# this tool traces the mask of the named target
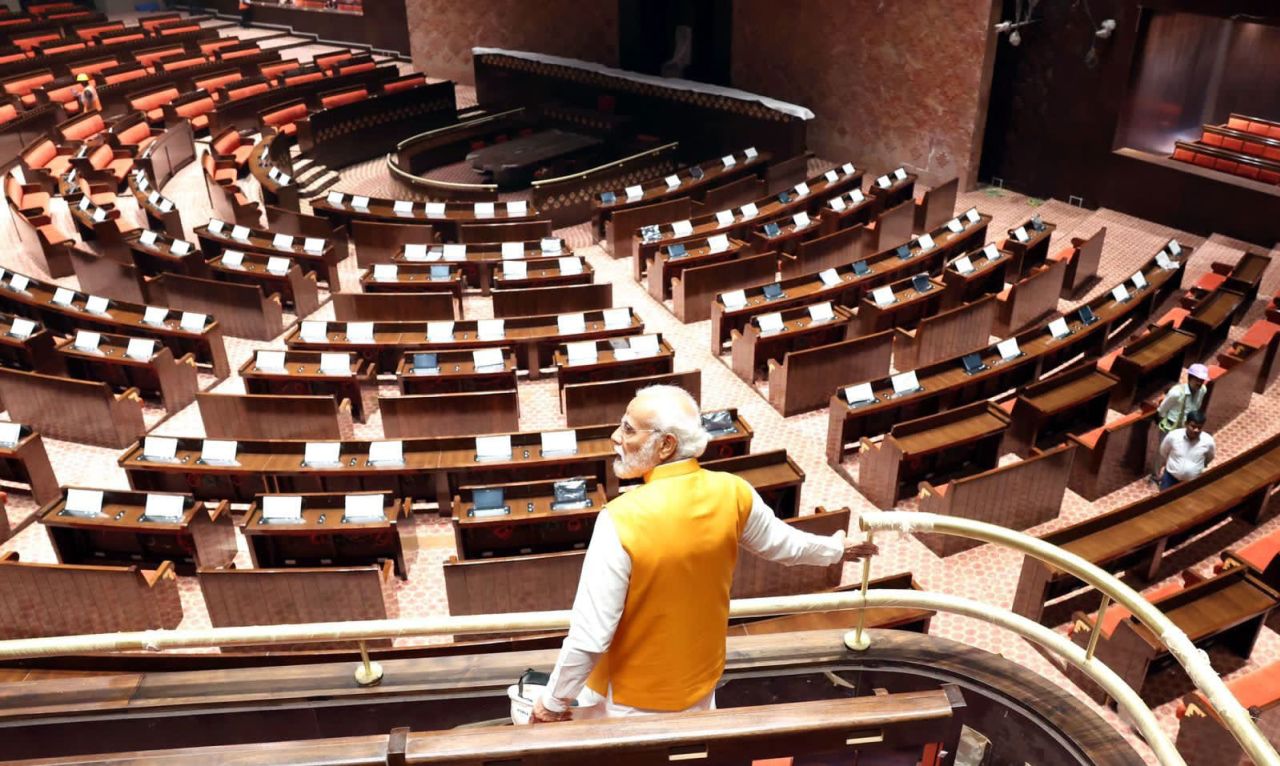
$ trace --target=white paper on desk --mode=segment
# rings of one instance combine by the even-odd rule
[[[692,234],[693,228],[691,221],[687,220],[672,222],[671,226],[674,235],[678,237],[684,237]]]
[[[839,284],[843,281],[835,268],[831,268],[818,273],[823,285],[829,287]]]
[[[156,243],[158,236],[157,232],[148,230],[140,234],[140,241],[143,245],[152,246]]]
[[[1175,239],[1171,239],[1166,247],[1171,255],[1175,256],[1175,257],[1181,254],[1182,250],[1180,243]]]
[[[231,231],[229,236],[233,239],[240,241],[247,241],[250,237],[250,231],[248,227],[244,226],[235,226]]]
[[[837,196],[828,200],[829,205],[834,211],[843,211],[847,206],[843,196]]]
[[[491,202],[476,202],[473,207],[473,213],[476,218],[490,218],[495,216],[495,203]]]
[[[1016,240],[1022,243],[1028,242],[1030,238],[1025,226],[1019,226],[1013,233]]]
[[[795,186],[793,190],[795,191],[797,197],[804,197],[810,193],[810,189],[806,182],[801,182]]]
[[[958,218],[954,218],[946,223],[946,228],[953,233],[962,233],[964,229],[964,225]]]
[[[87,351],[97,351],[100,341],[100,333],[86,330],[77,330],[73,346],[76,350]]]
[[[729,247],[728,235],[724,234],[710,236],[707,241],[708,247],[711,253],[718,253],[727,250]]]
[[[927,251],[932,249],[935,247],[935,243],[931,235],[927,233],[919,235],[917,242],[921,251]]]
[[[851,174],[855,172],[855,166],[851,163],[846,163],[841,166],[841,170],[843,174],[847,175]]]
[[[597,346],[595,341],[579,341],[566,344],[567,357],[569,365],[592,364],[598,362],[598,353]]]
[[[413,211],[413,207],[414,203],[411,201],[399,200],[395,200],[393,204],[393,212],[399,214],[411,214]]]
[[[225,224],[222,220],[214,218],[209,221],[207,225],[207,230],[214,234],[219,234],[223,231]]]
[[[669,175],[664,179],[667,189],[669,190],[677,188],[681,182],[677,175]]]
[[[268,177],[273,180],[274,180],[278,177],[280,173],[279,169],[275,167],[271,167],[268,173]]]
[[[163,323],[168,315],[168,309],[161,307],[146,306],[144,311],[143,324],[158,325]]]
[[[363,209],[367,210],[369,205],[370,199],[368,196],[352,196],[351,206],[358,209]]]
[[[16,446],[20,438],[21,424],[9,422],[0,422],[0,446],[11,447]]]
[[[1169,270],[1176,268],[1176,265],[1171,260],[1165,252],[1162,251],[1156,254],[1155,259],[1156,264],[1162,269]]]
[[[176,438],[156,436],[145,436],[143,443],[142,456],[149,459],[166,460],[175,459],[178,442]]]
[[[649,334],[645,335],[633,336],[628,340],[629,349],[635,357],[646,357],[655,356],[660,353],[660,340],[658,335],[654,334]]]
[[[323,342],[327,340],[328,330],[326,321],[312,320],[304,320],[301,324],[299,335],[304,341],[315,342]]]
[[[444,260],[449,261],[464,261],[467,257],[467,245],[456,243],[443,244],[442,251]]]
[[[175,239],[170,244],[169,249],[171,254],[179,256],[185,255],[192,251],[193,247],[191,243],[180,239]]]
[[[718,226],[722,227],[727,226],[732,224],[734,220],[734,216],[732,210],[721,210],[715,214]]]
[[[369,444],[368,462],[372,464],[403,464],[403,442],[398,440],[390,441],[374,441]]]
[[[501,319],[487,319],[483,320],[477,320],[477,334],[479,339],[487,341],[492,340],[499,340],[505,338],[505,320]]]
[[[73,513],[96,514],[101,512],[103,500],[103,490],[68,488],[65,509]]]
[[[515,260],[524,258],[524,246],[523,242],[503,242],[501,245],[501,256],[503,260]]]
[[[235,462],[238,442],[233,440],[204,439],[202,445],[201,459],[207,462]]]
[[[586,333],[585,315],[582,311],[577,313],[562,314],[557,317],[557,325],[559,334],[564,335],[576,335]]]
[[[92,215],[92,220],[96,223],[104,222],[107,218],[108,213],[106,209],[100,207],[95,209]]]
[[[261,501],[261,515],[264,520],[275,521],[302,521],[302,497],[295,495],[264,495]]]
[[[153,339],[133,338],[129,340],[125,353],[127,358],[143,361],[149,361],[154,353],[156,341]]]
[[[304,449],[304,462],[309,465],[316,466],[326,465],[330,466],[340,464],[340,454],[341,442],[307,442]]]
[[[753,145],[744,150],[744,155],[747,159],[751,159],[757,157],[758,153],[757,149]]]
[[[849,404],[857,404],[874,401],[875,397],[870,382],[864,382],[854,385],[845,387],[844,391],[846,399]]]
[[[319,369],[322,374],[330,375],[345,376],[351,375],[351,362],[349,353],[337,352],[326,352],[321,354]]]
[[[348,341],[362,343],[370,343],[374,341],[373,328],[373,322],[346,322],[345,334]]]
[[[604,309],[602,313],[605,327],[608,330],[619,329],[631,326],[632,320],[631,315],[631,311],[629,307],[620,307],[616,308]]]
[[[872,297],[875,304],[879,306],[886,306],[891,305],[896,302],[896,297],[891,287],[887,286],[881,286],[872,289]]]
[[[721,301],[727,310],[736,310],[745,306],[747,302],[745,290],[740,289],[720,294]]]
[[[305,238],[303,248],[305,253],[312,254],[322,254],[327,241],[322,238]]]
[[[759,211],[757,205],[754,203],[747,203],[739,209],[741,214],[744,219],[748,219],[756,217]]]
[[[554,237],[543,237],[540,242],[540,251],[544,254],[557,254],[563,251],[563,242],[560,238]]]
[[[562,257],[557,259],[559,270],[562,275],[577,275],[583,273],[583,267],[581,259],[570,256],[568,257]]]
[[[446,216],[446,205],[442,202],[426,202],[424,205],[424,209],[425,213],[428,217],[441,218]]]
[[[178,494],[147,494],[144,513],[148,519],[161,519],[173,523],[179,523],[184,515],[185,496]]]
[[[82,211],[87,211],[92,204],[92,200],[88,195],[83,196],[78,204],[79,209]]]
[[[161,198],[160,192],[153,190],[147,196],[148,201],[152,206],[156,206]]]
[[[983,251],[984,254],[989,261],[993,261],[998,260],[1001,256],[1000,252],[993,243],[989,243],[984,246]]]
[[[815,323],[830,321],[834,318],[834,310],[830,300],[824,303],[809,305],[808,310],[811,321]]]
[[[724,168],[728,168],[734,166],[736,163],[736,159],[730,154],[722,157],[722,164]]]
[[[975,223],[979,221],[981,216],[976,208],[971,208],[965,212],[965,217],[969,223]]]
[[[174,207],[174,203],[168,199],[162,199],[159,204],[158,208],[162,213],[166,213],[172,211]]]
[[[894,171],[894,178],[897,180],[906,180],[907,174],[904,168],[900,167]]]
[[[801,212],[793,215],[793,221],[795,229],[802,229],[810,225],[810,216],[805,212]]]
[[[546,432],[540,434],[542,456],[576,454],[578,450],[575,430],[570,429]]]
[[[472,351],[472,358],[473,366],[478,370],[491,370],[505,369],[506,364],[505,362],[503,349],[499,348],[487,348],[483,349],[477,349]]]
[[[276,275],[286,275],[289,270],[291,263],[290,259],[284,257],[274,256],[269,256],[266,266],[266,272]]]
[[[31,336],[35,329],[35,322],[26,318],[14,317],[9,334],[20,339],[25,339]]]
[[[832,170],[827,171],[824,175],[825,180],[830,184],[835,183],[838,179],[839,176],[836,170],[832,169]]]
[[[633,185],[625,188],[625,195],[628,200],[640,199],[643,195],[643,189],[641,185]]]
[[[244,252],[229,249],[224,251],[221,261],[222,265],[233,269],[242,270],[243,266]]]
[[[1003,360],[1008,360],[1019,356],[1021,352],[1016,338],[1009,338],[996,343],[997,351]]]
[[[443,320],[445,321],[428,321],[426,334],[429,341],[440,343],[453,341],[454,337],[454,321]]]
[[[150,185],[144,170],[138,168],[134,173],[136,183],[140,189],[145,191]]]
[[[385,520],[385,514],[383,506],[384,494],[361,494],[359,495],[346,495],[344,499],[344,520],[351,522],[368,522]]]
[[[199,332],[203,331],[207,318],[207,314],[192,312],[183,312],[180,319],[180,328],[188,331]]]
[[[503,262],[502,267],[503,278],[509,280],[527,278],[527,262],[520,260],[511,260]]]
[[[56,289],[51,301],[54,304],[66,307],[72,305],[76,296],[75,291],[62,287]]]
[[[883,188],[888,188],[892,185],[892,181],[888,175],[882,175],[876,179],[876,183],[878,187]]]
[[[866,200],[865,194],[863,193],[861,189],[853,189],[850,193],[851,201],[855,204],[860,204]]]
[[[1140,271],[1133,273],[1130,279],[1136,289],[1139,290],[1144,289],[1148,284],[1144,274]]]
[[[761,334],[770,334],[779,332],[783,330],[785,326],[780,312],[773,312],[765,314],[759,315],[754,318],[760,330]]]
[[[415,261],[423,261],[427,260],[427,245],[420,243],[410,243],[404,245],[404,253],[406,260]]]
[[[345,195],[340,192],[329,192],[326,197],[327,203],[334,206],[342,206]]]
[[[10,283],[10,287],[15,290],[21,292],[26,291],[26,290],[30,283],[29,277],[18,273],[14,273],[11,278]]]
[[[487,459],[508,459],[512,456],[511,439],[510,435],[497,435],[495,436],[478,436],[475,440],[475,449],[477,458],[482,460]]]
[[[398,268],[396,264],[375,264],[373,268],[373,279],[376,281],[396,281],[398,276]]]
[[[527,201],[523,200],[511,201],[506,203],[506,213],[508,217],[524,216],[528,215],[528,208]]]
[[[292,249],[294,244],[294,238],[290,234],[279,233],[274,235],[272,243],[273,247],[280,249]]]
[[[901,394],[914,391],[920,388],[915,370],[910,370],[891,376],[891,383],[896,394]]]
[[[975,268],[970,258],[966,255],[962,255],[953,262],[953,265],[957,272],[961,274],[969,274],[974,272]]]
[[[1129,294],[1123,283],[1114,287],[1111,292],[1113,299],[1117,302],[1124,302],[1129,298]]]
[[[259,371],[280,372],[286,372],[285,366],[286,352],[279,350],[257,350],[255,354],[255,366]]]
[[[1069,327],[1065,318],[1060,317],[1051,321],[1048,326],[1051,336],[1056,339],[1062,338],[1070,334]]]

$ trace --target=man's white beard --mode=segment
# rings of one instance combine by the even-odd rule
[[[642,476],[657,466],[657,447],[660,434],[655,433],[651,435],[644,445],[629,456],[615,448],[616,457],[613,467],[616,476],[621,479],[629,479]]]

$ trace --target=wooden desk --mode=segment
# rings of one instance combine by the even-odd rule
[[[913,173],[907,173],[904,177],[898,178],[894,175],[889,175],[890,184],[886,186],[881,186],[878,179],[868,187],[867,194],[881,199],[881,209],[887,210],[903,203],[910,202],[914,204],[914,187],[919,177]]]
[[[80,518],[65,511],[66,494],[39,510],[38,522],[45,527],[59,562],[65,564],[159,565],[170,560],[180,574],[193,575],[197,566],[226,566],[236,554],[235,534],[228,503],[220,502],[208,506],[199,499],[185,498],[183,517],[178,522],[152,521],[145,517],[146,493],[104,490],[101,516]]]
[[[121,448],[139,438],[147,430],[143,419],[140,392],[131,388],[116,394],[108,383],[0,368],[0,397],[11,419],[30,424],[48,437],[107,447]]]
[[[491,285],[494,290],[507,290],[564,286],[588,285],[594,283],[594,270],[589,261],[579,256],[561,256],[557,257],[534,258],[527,261],[525,278],[508,277],[503,269],[496,269],[491,276]],[[568,270],[563,269],[562,257],[571,258],[577,263],[575,268],[572,264]]]
[[[227,333],[235,337],[266,341],[276,337],[285,329],[283,309],[278,296],[267,295],[260,286],[192,277],[175,274],[164,274],[152,279],[147,285],[148,299],[184,311],[218,317]]]
[[[593,477],[582,477],[586,484],[588,506],[553,511],[555,481],[541,481],[465,486],[452,498],[452,521],[458,560],[550,553],[585,548],[591,537],[597,515],[607,501],[603,488]],[[479,488],[502,489],[508,512],[497,516],[474,516],[470,492]]]
[[[1109,398],[1119,383],[1114,376],[1098,370],[1095,362],[1083,362],[1066,370],[1046,377],[1023,388],[1013,401],[1006,448],[1027,459],[1040,450],[1048,449],[1063,442],[1068,433],[1079,435],[1103,425],[1106,419]]]
[[[500,188],[513,189],[526,186],[534,179],[534,175],[544,164],[564,160],[577,154],[589,152],[599,148],[604,142],[598,137],[550,129],[495,144],[470,152],[465,159],[481,175],[484,183],[497,183]]]
[[[839,342],[855,337],[852,312],[842,306],[832,306],[833,319],[814,322],[808,305],[779,312],[783,328],[779,331],[763,335],[757,322],[747,325],[742,332],[735,330],[731,332],[732,356],[732,368],[739,378],[750,384],[769,375],[770,362],[781,363],[788,353]]]
[[[377,386],[377,367],[360,357],[351,357],[349,371],[346,375],[321,371],[321,352],[285,351],[284,369],[277,371],[258,369],[255,358],[249,359],[237,370],[248,394],[295,396],[300,395],[331,395],[339,402],[345,399],[351,403],[353,417],[360,422],[366,422],[372,409],[372,399]]]
[[[416,248],[410,250],[407,245],[395,252],[388,262],[399,264],[448,265],[459,270],[462,274],[467,289],[479,289],[482,295],[489,295],[496,279],[503,273],[502,243],[461,244],[461,250],[456,252],[452,246],[447,256],[443,245],[428,245],[426,252],[418,252]],[[541,240],[521,241],[523,246],[520,259],[510,259],[525,261],[527,271],[536,272],[544,269],[559,268],[559,258],[579,257],[560,240],[559,249],[548,251],[541,250]],[[566,280],[549,284],[573,284],[590,283],[589,280]],[[522,280],[511,280],[516,283]]]
[[[1049,253],[1049,247],[1052,235],[1056,229],[1056,225],[1045,221],[1041,230],[1033,228],[1032,219],[1028,219],[1021,225],[1029,236],[1026,242],[1018,241],[1014,232],[1020,227],[1013,227],[1007,231],[1007,238],[1000,248],[1009,254],[1011,261],[1009,276],[1011,280],[1027,275],[1031,270],[1045,262]]]
[[[449,293],[416,291],[399,293],[335,293],[331,295],[334,319],[339,322],[378,322],[452,320],[462,318],[461,305]]]
[[[1057,254],[1050,256],[1050,260],[1065,260],[1067,264],[1062,289],[1061,297],[1065,299],[1073,298],[1096,280],[1107,229],[1103,226],[1089,238],[1071,238],[1069,248]]]
[[[1280,434],[1272,437],[1224,462],[1213,464],[1198,477],[1122,507],[1039,537],[1078,555],[1109,572],[1129,572],[1150,581],[1159,573],[1166,551],[1232,515],[1256,524],[1280,478]],[[1043,619],[1047,602],[1080,589],[1083,584],[1074,577],[1031,557],[1025,556],[1012,611],[1035,620]]]
[[[402,395],[379,398],[378,405],[382,415],[383,432],[389,438],[426,438],[510,433],[519,430],[519,415],[520,405],[518,391],[514,388],[503,390],[490,390],[459,393]]]
[[[712,305],[718,294],[735,289],[743,289],[775,282],[777,273],[777,256],[773,252],[757,255],[741,255],[738,259],[682,269],[678,277],[671,278],[672,310],[678,320],[686,324],[705,320],[712,316]]]
[[[12,334],[13,321],[17,316],[10,314],[0,313],[0,366],[17,369],[55,374],[65,373],[65,363],[55,350],[57,339],[54,333],[37,322],[28,337],[19,338]]]
[[[939,311],[920,320],[916,329],[894,328],[894,366],[900,370],[910,370],[925,366],[942,359],[952,358],[988,346],[996,315],[995,300],[990,296],[984,296],[971,303],[963,304]],[[943,293],[943,306],[947,300]]]
[[[493,291],[492,296],[493,317],[498,318],[513,318],[603,310],[613,307],[613,286],[610,282],[551,287],[539,287]]]
[[[402,395],[460,393],[517,389],[517,366],[515,354],[508,348],[503,348],[503,367],[493,370],[476,370],[472,350],[455,350],[436,352],[437,372],[416,372],[414,368],[414,352],[405,353],[400,360],[395,372],[400,391]]]
[[[1240,312],[1248,303],[1244,295],[1229,289],[1223,288],[1216,291],[1192,310],[1191,314],[1185,318],[1177,325],[1179,329],[1193,334],[1196,339],[1192,355],[1198,358],[1206,357],[1226,341],[1231,325]]]
[[[726,249],[713,252],[706,240],[687,244],[685,254],[675,258],[671,258],[669,248],[661,248],[656,252],[647,272],[646,281],[649,292],[656,300],[661,301],[671,298],[672,292],[672,280],[680,277],[686,269],[731,261],[749,252],[747,244],[739,240],[729,239]]]
[[[287,260],[287,269],[282,272],[269,270],[267,266],[274,256],[262,253],[244,252],[239,266],[233,266],[225,262],[225,251],[208,259],[206,266],[212,278],[221,281],[260,287],[265,294],[278,296],[283,306],[290,308],[297,317],[308,316],[319,308],[320,302],[315,273],[305,272],[299,264]]]
[[[662,373],[643,376],[569,384],[562,389],[563,408],[567,425],[574,427],[618,422],[625,414],[630,403],[640,389],[656,385],[667,385],[681,387],[696,400],[701,400],[701,369]]]
[[[96,353],[75,348],[75,338],[67,338],[57,342],[57,351],[69,376],[83,380],[105,382],[117,393],[135,389],[143,394],[160,398],[166,410],[173,414],[192,402],[199,387],[194,357],[190,353],[177,360],[169,349],[157,343],[149,357],[144,359],[133,358],[126,355],[131,338],[118,335],[102,335]]]
[[[151,244],[144,243],[141,237],[146,232],[140,231],[125,240],[133,262],[141,275],[149,277],[165,273],[176,273],[200,277],[207,277],[209,271],[200,248],[192,247],[181,255],[174,252],[172,248],[176,238],[151,230],[157,236]]]
[[[776,410],[786,416],[821,408],[827,404],[829,399],[830,381],[880,379],[889,374],[892,351],[893,335],[888,331],[874,335],[859,337],[798,351],[787,351],[780,364],[770,358],[768,362],[769,402]]]
[[[362,272],[357,283],[362,292],[369,293],[441,292],[450,294],[458,306],[457,315],[461,317],[461,305],[464,286],[463,271],[453,264],[442,263],[433,265],[414,263],[396,263],[395,279],[375,279],[373,267]],[[442,278],[436,278],[434,271],[439,271],[442,267],[445,273]]]
[[[1128,411],[1158,391],[1162,391],[1179,379],[1196,340],[1195,336],[1168,326],[1157,326],[1136,341],[1125,346],[1107,369],[1119,382],[1111,394],[1111,408],[1123,412]]]
[[[991,402],[977,402],[968,405],[896,425],[882,440],[876,443],[863,438],[857,489],[880,508],[890,508],[901,498],[914,496],[921,480],[939,484],[940,479],[976,473],[996,467],[1000,452],[1000,444],[1009,423],[1009,415]]]
[[[196,401],[206,435],[214,439],[236,439],[247,438],[336,440],[352,433],[352,404],[349,400],[335,401],[332,395],[230,394],[203,392],[197,392]]]
[[[861,623],[865,629],[871,627],[927,633],[934,611],[909,607],[878,607],[865,610],[857,609],[842,609],[799,613],[777,617],[735,619],[730,622],[729,635],[757,635],[838,629],[853,630]],[[910,572],[869,580],[868,588],[897,589],[923,591],[922,587],[914,581]],[[827,587],[807,587],[801,586],[787,589],[776,595],[805,594],[827,591],[838,593],[861,589],[861,583],[839,586],[839,572],[832,583]],[[820,506],[813,516],[806,516],[787,521],[791,525],[813,534],[821,534],[826,531],[815,529],[820,525],[812,523],[802,526],[802,522],[820,520],[822,516],[847,515],[847,509],[827,513]],[[748,561],[760,561],[762,566],[751,568],[766,570],[774,568],[785,570],[806,569],[811,567],[784,567],[752,557]],[[736,572],[746,571],[745,566]]]
[[[54,501],[61,497],[61,489],[44,446],[40,435],[29,426],[23,424],[20,428],[18,441],[12,446],[0,445],[0,481],[28,485],[33,498],[40,506]]]
[[[464,223],[529,221],[544,217],[533,205],[528,203],[523,213],[512,213],[507,204],[496,203],[492,216],[477,215],[473,202],[444,202],[442,214],[428,213],[421,203],[415,203],[411,212],[397,213],[394,209],[396,200],[370,196],[367,207],[359,208],[353,205],[353,195],[342,193],[340,202],[331,202],[328,196],[314,201],[312,205],[313,211],[338,223],[357,221],[424,225],[429,225],[443,237],[444,241],[457,242],[459,233],[458,226]]]
[[[424,223],[362,220],[348,220],[342,217],[318,217],[335,227],[344,227],[350,230],[352,244],[356,252],[356,262],[359,267],[369,268],[376,264],[392,262],[398,253],[402,253],[406,244],[434,244],[439,242],[439,236],[432,226]]]
[[[897,328],[908,329],[916,326],[923,319],[937,313],[942,303],[944,294],[943,282],[933,279],[929,280],[930,289],[922,292],[916,289],[911,278],[888,285],[893,292],[894,302],[884,305],[877,303],[871,293],[865,293],[857,307],[858,335],[868,335]]]
[[[823,236],[858,225],[865,225],[873,222],[881,211],[882,199],[872,195],[864,195],[860,202],[854,202],[851,191],[829,197],[827,203],[817,214],[819,228]],[[831,200],[837,196],[845,203],[843,209],[837,210],[831,205]]]
[[[998,310],[994,334],[1003,337],[1014,334],[1051,315],[1056,313],[1065,273],[1065,264],[1060,261],[1050,261],[1034,267],[997,296]]]
[[[944,300],[945,305],[952,306],[975,301],[985,295],[998,295],[1004,288],[1007,273],[1011,260],[1007,255],[991,246],[990,250],[982,248],[965,253],[973,267],[972,271],[961,273],[954,262],[961,256],[958,252],[942,272],[942,281],[946,284],[947,294]]]
[[[675,350],[658,334],[658,353],[647,356],[638,356],[633,354],[628,343],[632,338],[594,341],[597,356],[595,362],[571,363],[568,356],[568,346],[562,346],[557,349],[553,358],[557,371],[557,384],[563,410],[563,396],[566,386],[570,385],[665,374],[673,372]]]
[[[296,523],[263,521],[261,496],[255,500],[238,526],[246,540],[254,567],[260,569],[298,567],[345,567],[377,564],[384,560],[393,560],[396,574],[402,579],[408,579],[409,570],[404,551],[404,540],[412,534],[407,521],[411,514],[409,498],[397,499],[390,492],[381,494],[384,518],[380,520],[347,522],[344,517],[344,507],[347,494],[302,493],[302,522]]]
[[[209,228],[210,223],[193,228],[202,250],[208,257],[217,256],[227,249],[261,253],[286,258],[298,264],[305,272],[315,274],[317,280],[323,280],[331,293],[341,291],[338,267],[340,256],[331,242],[325,241],[322,249],[318,252],[308,252],[305,248],[305,240],[291,236],[291,244],[287,247],[277,247],[274,243],[275,234],[270,231],[248,227],[249,231],[246,239],[235,239],[230,236],[235,224],[224,222],[221,231],[215,233]]]
[[[700,460],[701,465],[704,469],[732,473],[748,481],[778,518],[789,519],[798,517],[801,504],[801,493],[805,476],[804,472],[788,455],[785,449],[720,458]]]

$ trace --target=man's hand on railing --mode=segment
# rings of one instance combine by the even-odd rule
[[[879,552],[878,546],[871,542],[852,542],[846,541],[844,551],[843,561],[854,561],[863,559],[878,554]]]

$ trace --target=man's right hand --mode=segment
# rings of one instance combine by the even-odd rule
[[[558,722],[571,720],[572,714],[570,710],[566,710],[558,713],[550,710],[544,706],[540,696],[535,703],[530,720],[530,724],[543,723]]]
[[[871,542],[850,542],[846,541],[844,551],[843,561],[854,561],[864,559],[879,553],[878,546]]]

